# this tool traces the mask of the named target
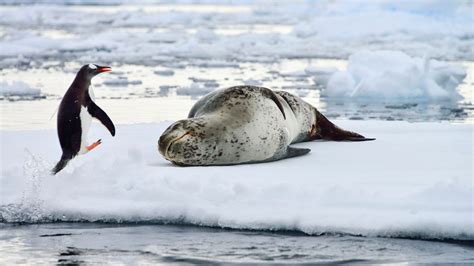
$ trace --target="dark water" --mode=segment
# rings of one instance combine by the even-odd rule
[[[175,264],[183,265],[192,264],[218,265],[223,264],[255,263],[276,264],[363,264],[422,263],[461,263],[470,264],[474,263],[474,241],[448,242],[379,238],[345,235],[331,235],[309,236],[295,232],[270,232],[229,230],[203,227],[164,225],[135,225],[64,223],[55,224],[13,225],[0,224],[0,264],[7,265],[15,263],[34,264]]]

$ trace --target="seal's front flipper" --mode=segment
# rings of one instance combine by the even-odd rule
[[[106,113],[98,106],[92,101],[89,104],[88,109],[87,109],[91,116],[98,119],[110,132],[112,136],[115,136],[115,127],[113,123]]]
[[[283,107],[276,93],[271,90],[266,88],[262,88],[262,92],[263,96],[267,97],[273,101],[274,101],[277,106],[281,112],[285,120],[286,120],[286,115]]]
[[[282,158],[289,158],[296,157],[308,154],[311,150],[306,148],[296,148],[288,146],[287,149],[286,155]]]
[[[288,158],[296,157],[308,154],[311,150],[310,149],[302,148],[296,148],[288,146],[286,149],[286,151],[282,151],[282,150],[272,157],[266,160],[262,161],[252,161],[251,163],[271,162],[280,160]]]

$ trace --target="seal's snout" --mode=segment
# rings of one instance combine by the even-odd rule
[[[167,151],[171,145],[173,138],[170,134],[166,134],[166,132],[161,135],[158,142],[158,147],[160,154],[166,158],[168,158],[167,153]]]
[[[167,160],[179,165],[198,165],[200,160],[204,156],[210,156],[215,152],[216,144],[213,139],[206,138],[206,130],[203,130],[204,125],[195,119],[187,119],[178,121],[168,127],[159,138],[157,142],[159,153]]]
[[[182,122],[178,121],[167,128],[160,137],[158,141],[158,149],[161,155],[165,157],[166,159],[171,160],[173,156],[180,152],[180,148],[183,145],[178,145],[182,142],[180,141],[187,136],[191,135],[191,130],[186,129]]]
[[[159,151],[165,158],[169,159],[171,158],[172,148],[173,144],[177,144],[174,146],[182,147],[179,145],[179,141],[188,136],[190,136],[193,134],[189,131],[187,132],[182,133],[184,134],[164,134],[160,137],[159,142]]]

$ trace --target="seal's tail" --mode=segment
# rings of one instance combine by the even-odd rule
[[[316,109],[316,123],[317,127],[316,132],[316,139],[321,139],[337,141],[368,141],[375,140],[375,138],[367,138],[357,133],[349,131],[344,130],[340,128],[331,122],[323,115],[318,111]]]
[[[57,163],[55,167],[51,170],[52,174],[56,174],[63,169],[72,158],[73,157],[66,154],[63,154],[61,157],[60,161]]]

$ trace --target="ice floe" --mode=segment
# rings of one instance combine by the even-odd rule
[[[412,101],[417,102],[422,101],[459,99],[460,97],[456,89],[466,76],[466,72],[463,67],[435,60],[431,60],[427,57],[423,58],[417,57],[412,57],[400,51],[361,51],[350,56],[348,62],[346,71],[336,71],[330,78],[327,83],[325,94],[331,97],[346,97],[362,99],[372,99],[395,100]]]
[[[212,85],[214,86],[209,87],[204,84],[206,83],[192,82],[190,86],[188,87],[181,87],[176,89],[177,96],[178,95],[187,95],[195,97],[204,95],[215,90],[217,86]],[[218,84],[216,83],[211,83],[214,84]]]
[[[125,87],[131,85],[137,85],[142,84],[142,81],[138,80],[130,80],[125,76],[118,76],[117,78],[113,79],[108,79],[103,82],[104,85],[115,87]]]
[[[20,81],[15,81],[11,82],[0,82],[0,96],[7,97],[17,96],[24,97],[30,96],[31,97],[40,96],[41,94],[41,90],[36,88],[31,87],[31,86],[24,82]]]
[[[163,70],[155,70],[153,73],[160,76],[172,76],[176,73],[172,70],[170,69],[167,69]]]
[[[97,221],[120,223],[135,223],[146,222],[187,224],[244,229],[275,230],[295,230],[311,234],[334,232],[376,236],[440,239],[474,239],[472,216],[473,205],[472,158],[472,125],[456,125],[445,123],[422,123],[363,121],[334,121],[337,125],[378,139],[372,142],[358,143],[317,141],[296,145],[312,149],[310,155],[271,163],[220,167],[177,167],[166,161],[159,155],[156,145],[159,135],[171,122],[135,125],[118,125],[116,138],[112,138],[102,126],[95,122],[91,129],[89,139],[103,138],[103,144],[92,152],[76,158],[59,175],[51,176],[48,171],[60,157],[59,144],[54,130],[20,131],[0,131],[3,147],[9,154],[2,158],[0,181],[0,220],[4,222]]]

